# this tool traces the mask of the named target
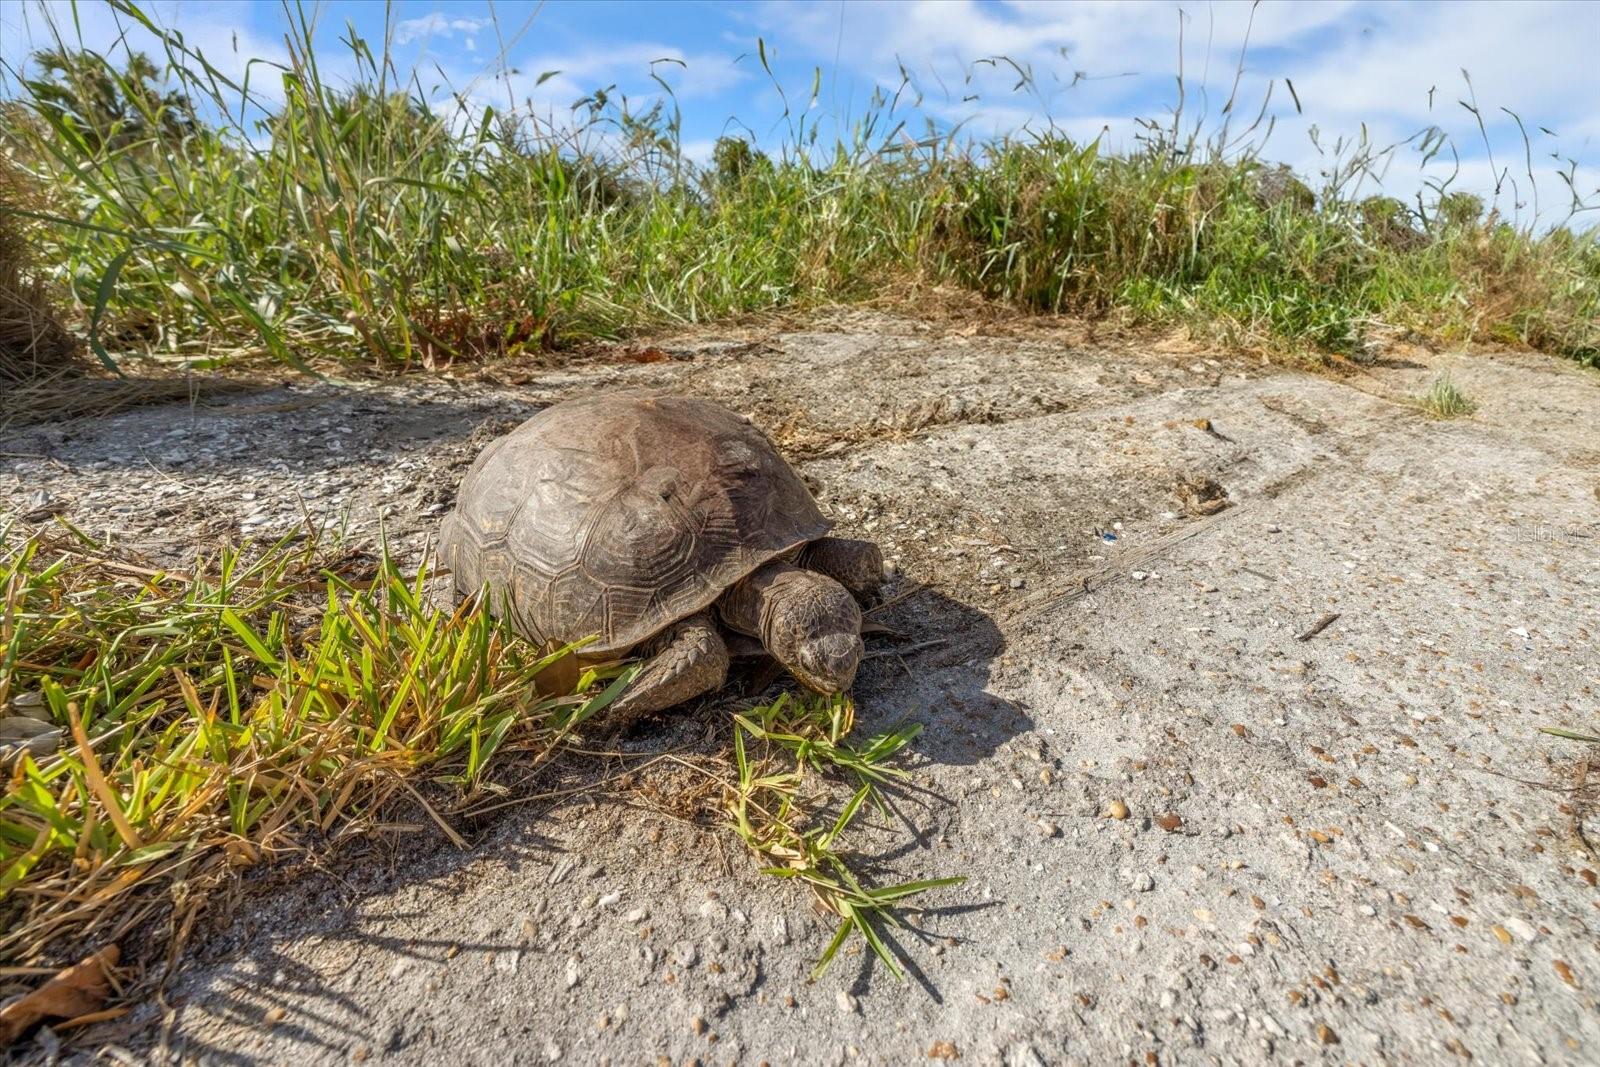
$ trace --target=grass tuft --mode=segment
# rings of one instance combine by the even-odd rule
[[[1435,379],[1426,392],[1416,400],[1417,405],[1428,415],[1437,419],[1447,419],[1467,416],[1476,411],[1477,406],[1455,383],[1449,373],[1445,372]]]
[[[432,784],[460,812],[503,791],[485,777],[496,755],[514,746],[525,770],[547,763],[622,691],[634,673],[627,664],[582,670],[571,695],[539,697],[541,675],[578,646],[541,654],[468,602],[453,611],[436,611],[427,597],[428,570],[406,575],[392,558],[298,536],[252,551],[225,548],[179,573],[114,553],[63,521],[58,535],[25,537],[0,529],[0,766],[9,778],[0,805],[0,958],[20,977],[141,931],[146,942],[137,962],[148,968],[172,965],[197,921],[250,868],[377,831],[393,801],[414,803],[457,845],[465,844],[421,790]],[[940,878],[878,888],[864,883],[845,856],[843,838],[866,806],[886,812],[879,790],[908,777],[891,763],[919,731],[911,726],[853,744],[854,708],[847,698],[782,698],[734,717],[734,778],[719,777],[729,824],[773,876],[800,880],[841,923],[816,968],[820,975],[852,933],[862,937],[893,975],[904,972],[884,933],[907,898],[963,879]],[[826,825],[813,825],[824,805],[814,786],[848,774],[854,791]]]
[[[536,698],[533,679],[569,650],[542,656],[475,609],[436,613],[423,596],[426,572],[405,576],[393,559],[286,540],[251,554],[227,548],[178,574],[115,555],[71,528],[57,539],[0,534],[0,703],[7,731],[0,745],[8,780],[0,817],[0,958],[27,962],[51,957],[62,946],[115,941],[153,916],[169,912],[170,958],[206,903],[243,868],[367,830],[387,802],[405,795],[434,813],[411,783],[426,779],[472,793],[508,739],[540,760],[616,693],[591,671],[578,684],[593,697]]]

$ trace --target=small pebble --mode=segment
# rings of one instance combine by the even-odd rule
[[[836,993],[836,1003],[841,1013],[850,1014],[857,1011],[858,1005],[856,998],[844,990],[841,990]]]
[[[1129,810],[1126,804],[1120,800],[1114,800],[1110,802],[1105,811],[1105,816],[1117,820],[1126,820],[1129,816]]]
[[[1061,832],[1059,825],[1053,822],[1046,820],[1040,820],[1037,825],[1041,833],[1048,838],[1052,838],[1060,836]]]
[[[283,1021],[287,1016],[287,1011],[284,1007],[278,1006],[267,1010],[264,1014],[264,1020],[269,1024],[274,1025]]]

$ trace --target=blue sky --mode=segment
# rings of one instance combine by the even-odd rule
[[[1271,86],[1267,115],[1277,121],[1266,152],[1313,178],[1328,166],[1332,146],[1361,135],[1386,145],[1435,124],[1450,135],[1461,157],[1457,186],[1493,196],[1496,173],[1507,173],[1499,204],[1532,213],[1525,148],[1506,107],[1525,120],[1544,221],[1560,221],[1570,197],[1556,171],[1576,160],[1579,191],[1594,198],[1600,172],[1600,2],[1455,3],[1285,2],[1231,2],[1057,3],[1010,0],[679,2],[647,3],[509,0],[397,0],[387,25],[396,60],[432,92],[447,84],[476,104],[516,105],[560,125],[574,100],[610,85],[645,105],[659,92],[651,70],[673,85],[682,112],[685,149],[699,159],[721,133],[749,131],[768,148],[784,140],[783,97],[827,136],[861,116],[876,88],[893,95],[906,71],[914,85],[901,99],[908,117],[987,135],[1055,126],[1084,139],[1103,133],[1110,145],[1126,144],[1137,132],[1135,118],[1170,115],[1181,54],[1187,116],[1218,122],[1244,53],[1235,113],[1253,118]],[[141,6],[159,22],[178,29],[223,70],[240,70],[246,57],[281,58],[288,15],[280,0],[149,0]],[[385,6],[375,0],[329,0],[305,4],[330,55],[349,24],[372,41],[385,36]],[[0,0],[0,56],[15,67],[43,25],[39,3]],[[85,0],[77,12],[85,43],[104,49],[125,29],[99,0]],[[1386,191],[1409,198],[1424,181],[1418,152],[1402,149],[1381,176]],[[1470,98],[1464,68],[1487,127],[1488,148],[1474,118],[1458,101]],[[72,9],[52,2],[49,13],[72,34]],[[1440,178],[1456,167],[1445,152],[1426,171]],[[1019,89],[1017,72],[1000,55],[1031,71],[1031,83]],[[773,76],[761,68],[757,41],[763,43]],[[1298,114],[1285,80],[1291,80],[1304,112]]]

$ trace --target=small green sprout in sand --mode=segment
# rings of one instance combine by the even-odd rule
[[[1433,418],[1446,419],[1470,415],[1477,409],[1477,404],[1468,398],[1454,382],[1449,373],[1445,372],[1435,379],[1425,394],[1418,398],[1417,403],[1422,410]]]

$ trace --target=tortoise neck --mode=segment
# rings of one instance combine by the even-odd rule
[[[773,650],[776,620],[786,587],[807,577],[806,572],[786,562],[772,560],[732,586],[717,603],[722,621],[731,629],[758,638],[769,651]]]

